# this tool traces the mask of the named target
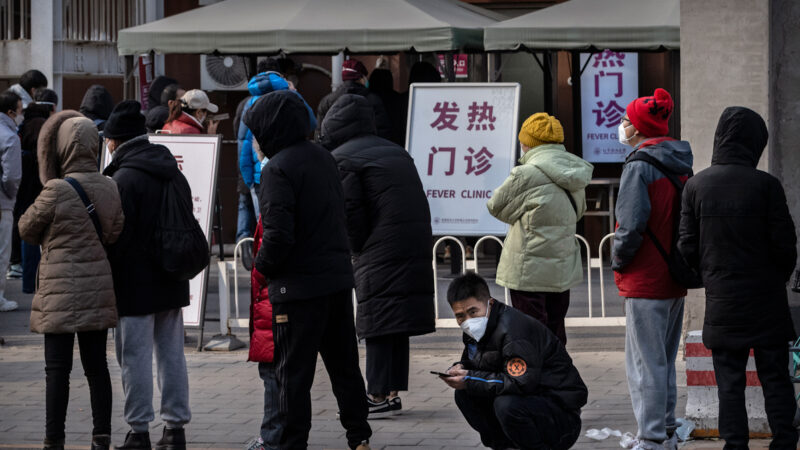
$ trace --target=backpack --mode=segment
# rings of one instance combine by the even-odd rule
[[[697,289],[703,287],[702,278],[695,268],[689,265],[677,247],[681,212],[681,202],[684,185],[676,173],[670,170],[658,160],[645,152],[638,151],[629,157],[626,163],[633,161],[643,161],[653,166],[664,175],[676,189],[677,200],[674,205],[673,212],[673,233],[668,254],[648,225],[645,231],[666,263],[672,279],[678,284],[688,289]],[[693,176],[690,171],[689,176]]]
[[[209,250],[208,241],[193,213],[193,207],[191,199],[191,189],[184,175],[180,173],[171,179],[164,182],[162,189],[161,207],[157,215],[151,248],[154,261],[169,278],[178,281],[186,281],[191,279],[207,267],[209,263]]]

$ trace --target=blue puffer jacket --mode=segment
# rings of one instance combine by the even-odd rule
[[[256,152],[253,148],[253,134],[240,118],[237,136],[239,152],[239,167],[244,183],[249,187],[260,183],[261,163]],[[242,119],[253,104],[257,101],[260,96],[276,91],[289,89],[289,83],[277,72],[264,72],[252,77],[248,84],[248,90],[251,96],[246,102],[241,114]],[[312,109],[303,101],[308,111],[312,124],[312,128],[316,128],[316,119]]]

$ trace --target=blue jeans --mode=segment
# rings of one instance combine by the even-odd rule
[[[255,221],[255,216],[251,194],[249,192],[246,194],[240,192],[239,197],[237,226],[236,243],[243,238],[253,237],[254,231],[251,226]]]
[[[259,186],[260,185],[256,184],[251,187],[250,188],[252,200],[254,207],[255,215],[256,219],[260,218],[260,208],[258,196],[259,190]]]
[[[22,264],[23,271],[22,280],[22,291],[29,294],[34,293],[36,286],[36,275],[41,256],[39,245],[32,245],[23,241],[21,242]]]
[[[626,320],[626,339],[625,352],[627,377],[634,415],[638,424],[638,438],[661,443],[668,438],[668,433],[676,429],[675,412],[677,397],[675,360],[678,352],[681,335],[684,305],[684,298],[655,299],[625,298]]]
[[[264,443],[264,448],[269,449],[278,449],[280,441],[282,428],[279,415],[279,389],[276,376],[274,363],[266,363],[262,362],[258,364],[259,374],[264,383],[264,414],[260,431],[260,435]]]

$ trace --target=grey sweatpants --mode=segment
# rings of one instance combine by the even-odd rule
[[[677,398],[675,361],[680,343],[684,304],[684,298],[665,299],[653,299],[627,298],[625,302],[626,314],[626,344],[625,349],[627,378],[634,414],[638,424],[638,438],[661,443],[668,438],[667,434],[676,428],[675,413]]]
[[[160,416],[168,428],[180,428],[190,420],[188,377],[184,352],[184,333],[182,312],[179,308],[148,315],[119,317],[116,334],[116,352],[122,375],[122,381],[125,398],[124,411],[125,420],[134,432],[148,432],[150,422],[154,420],[153,397],[153,357],[155,353],[158,386],[162,396],[161,401]]]

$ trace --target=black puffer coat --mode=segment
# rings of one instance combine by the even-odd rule
[[[332,150],[341,174],[344,190],[350,246],[353,256],[358,306],[356,324],[359,337],[366,338],[392,334],[419,335],[435,331],[433,272],[431,264],[431,248],[432,242],[429,206],[413,160],[403,148],[387,140],[375,136],[375,125],[371,107],[366,99],[357,95],[344,95],[331,107],[321,128],[321,139],[324,146]]]
[[[465,348],[460,362],[468,372],[466,391],[473,395],[491,397],[502,395],[546,396],[567,411],[579,411],[587,402],[588,390],[572,360],[562,343],[544,324],[519,311],[496,300],[490,306],[487,328],[484,335],[479,342],[463,334]]]
[[[189,282],[168,279],[152,261],[153,235],[160,207],[164,182],[175,177],[182,177],[188,191],[188,183],[178,167],[176,160],[166,147],[150,143],[146,134],[125,142],[115,150],[112,161],[103,173],[112,177],[117,184],[125,217],[124,228],[116,244],[109,248],[108,256],[111,266],[119,316],[145,315],[182,307],[189,305]]]
[[[300,96],[293,91],[284,90],[270,93],[259,98],[244,116],[244,124],[252,131],[262,150],[269,159],[261,174],[259,201],[263,231],[262,243],[254,262],[255,268],[269,280],[269,300],[273,303],[288,302],[318,297],[352,289],[353,275],[347,242],[343,193],[334,159],[323,147],[305,140],[310,131],[309,114]]]
[[[700,269],[706,289],[706,309],[702,340],[710,349],[737,349],[781,345],[795,337],[787,300],[786,286],[796,262],[796,238],[794,225],[788,210],[784,191],[778,179],[755,168],[768,140],[767,127],[759,115],[745,107],[731,107],[723,112],[716,131],[711,167],[700,172],[686,183],[683,198],[679,248],[688,261]]]
[[[316,140],[319,140],[321,124],[332,106],[341,96],[348,94],[355,94],[366,98],[373,111],[377,135],[384,138],[389,139],[394,135],[393,125],[381,98],[376,94],[363,85],[353,80],[349,80],[344,82],[337,89],[326,96],[319,103],[317,114],[317,129],[315,133]]]

